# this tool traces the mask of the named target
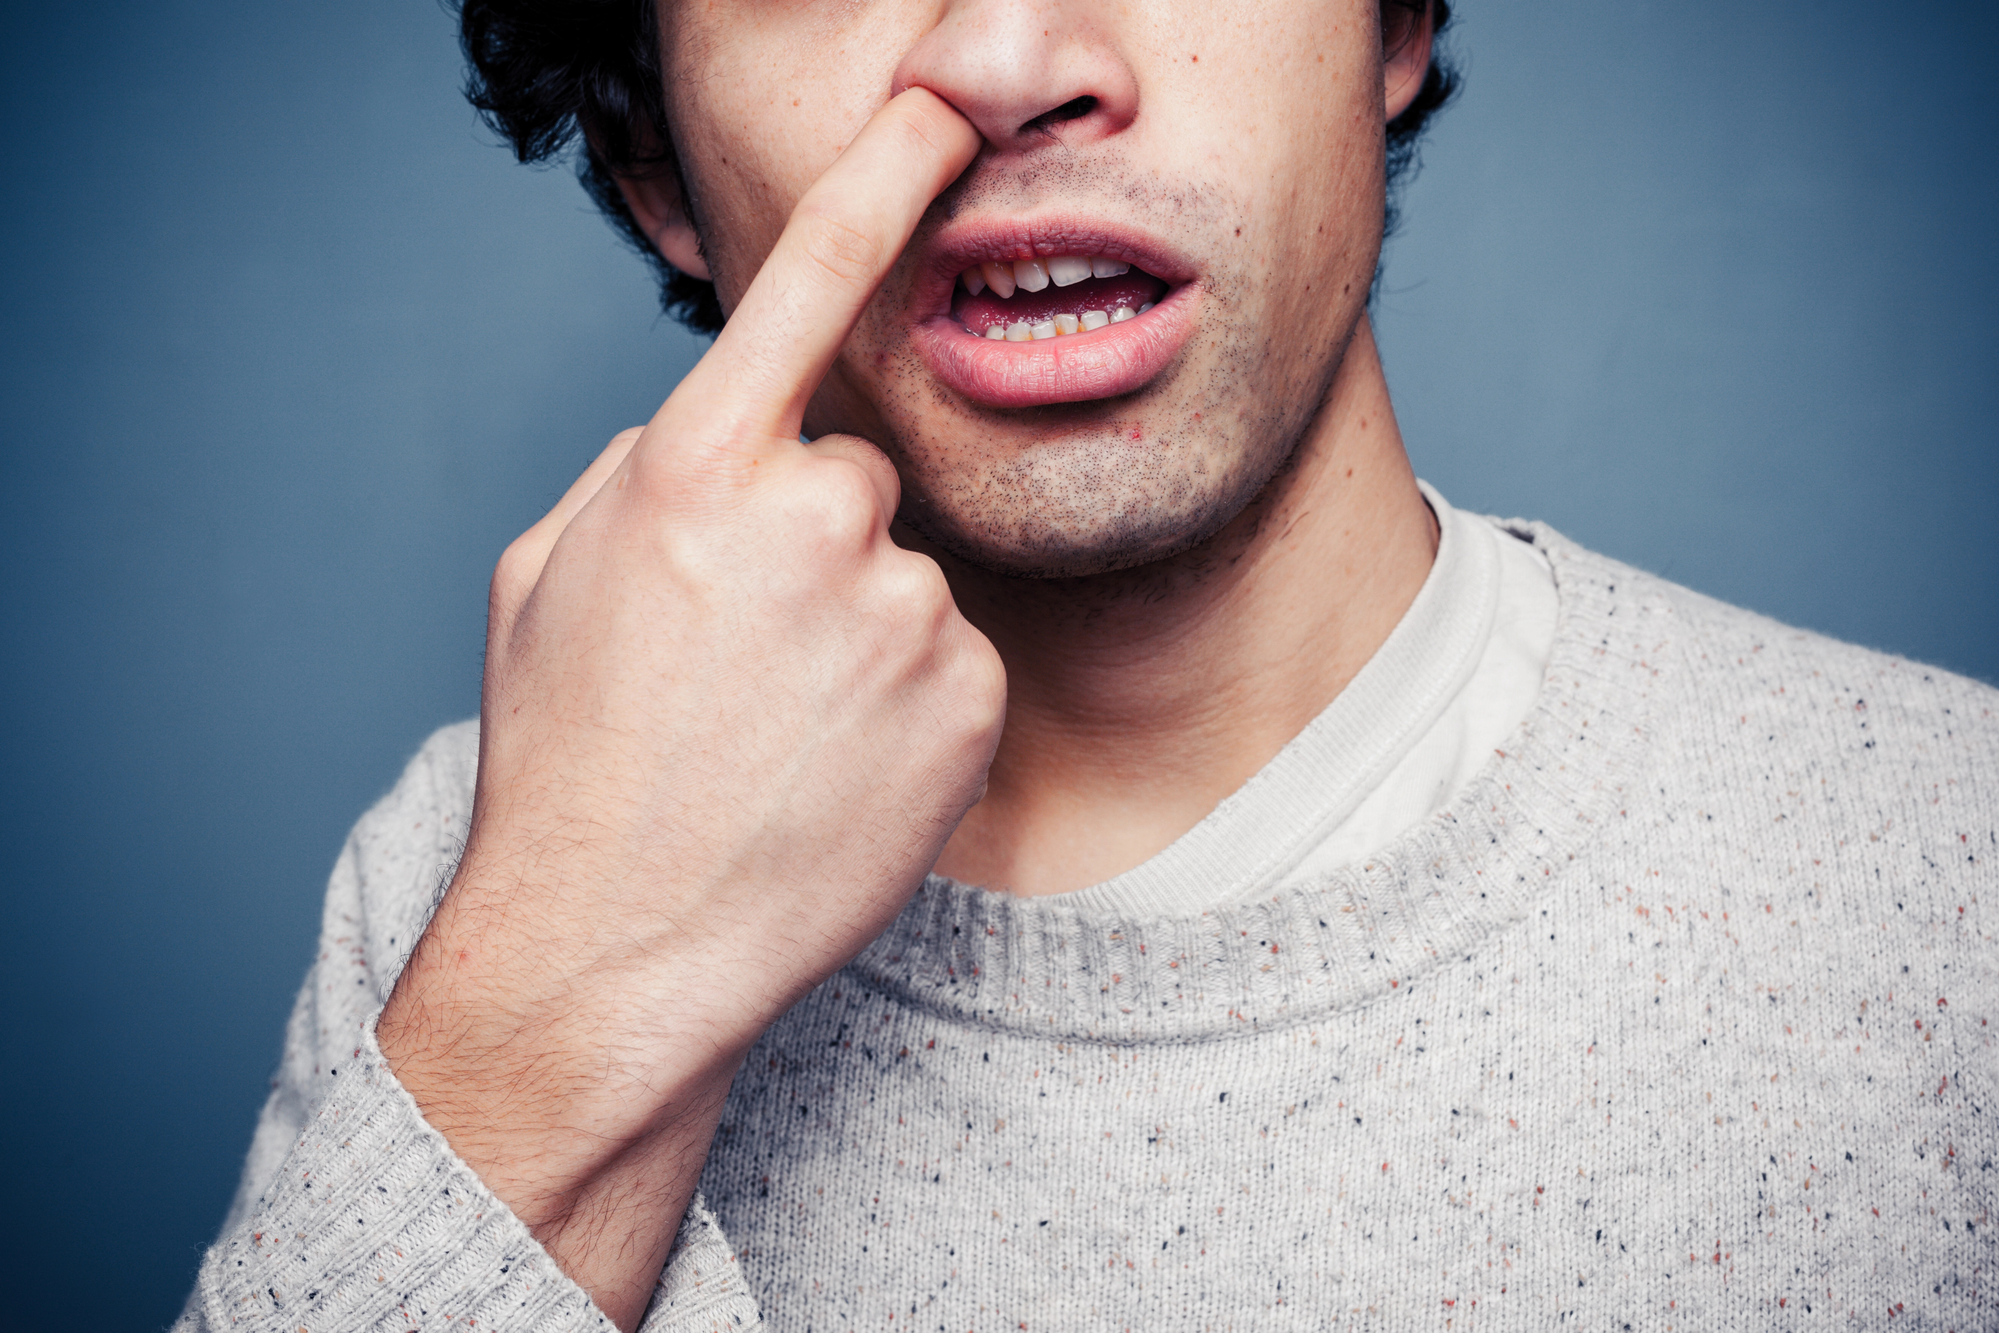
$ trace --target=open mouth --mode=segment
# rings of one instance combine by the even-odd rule
[[[995,341],[1036,341],[1090,332],[1132,319],[1152,309],[1167,290],[1168,283],[1126,262],[1100,255],[1082,256],[1069,255],[977,264],[962,271],[952,294],[951,316],[972,335]]]
[[[918,289],[913,333],[916,346],[942,384],[973,401],[993,407],[1018,408],[1098,401],[1134,394],[1168,370],[1194,334],[1205,293],[1196,268],[1145,234],[1123,225],[1072,218],[973,222],[938,238],[931,280]]]

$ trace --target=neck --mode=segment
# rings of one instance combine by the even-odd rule
[[[1133,868],[1177,839],[1265,764],[1340,692],[1388,636],[1419,591],[1436,551],[1436,529],[1406,458],[1368,322],[1362,318],[1328,394],[1288,464],[1244,512],[1202,546],[1160,564],[1089,579],[1038,581],[1007,578],[945,560],[960,610],[995,643],[1008,672],[1008,715],[983,799],[969,811],[937,862],[938,874],[1027,896],[1076,890]]]

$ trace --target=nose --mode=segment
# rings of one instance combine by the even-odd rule
[[[895,72],[891,96],[919,84],[948,100],[978,128],[992,151],[1001,154],[1027,153],[1056,142],[1075,149],[1106,138],[1127,127],[1137,115],[1138,91],[1133,71],[1120,55],[1108,5],[1081,0],[955,0],[938,23],[906,55]]]

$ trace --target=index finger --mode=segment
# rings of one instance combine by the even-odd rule
[[[799,201],[782,234],[712,348],[674,394],[726,412],[735,424],[788,440],[797,438],[805,407],[875,291],[908,242],[926,207],[971,163],[982,138],[966,118],[928,89],[912,88],[887,102]]]

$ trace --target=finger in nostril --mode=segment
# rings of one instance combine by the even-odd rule
[[[1056,125],[1083,118],[1095,110],[1099,101],[1094,95],[1085,95],[1073,99],[1047,111],[1025,123],[1022,127],[1022,132],[1048,131]]]

